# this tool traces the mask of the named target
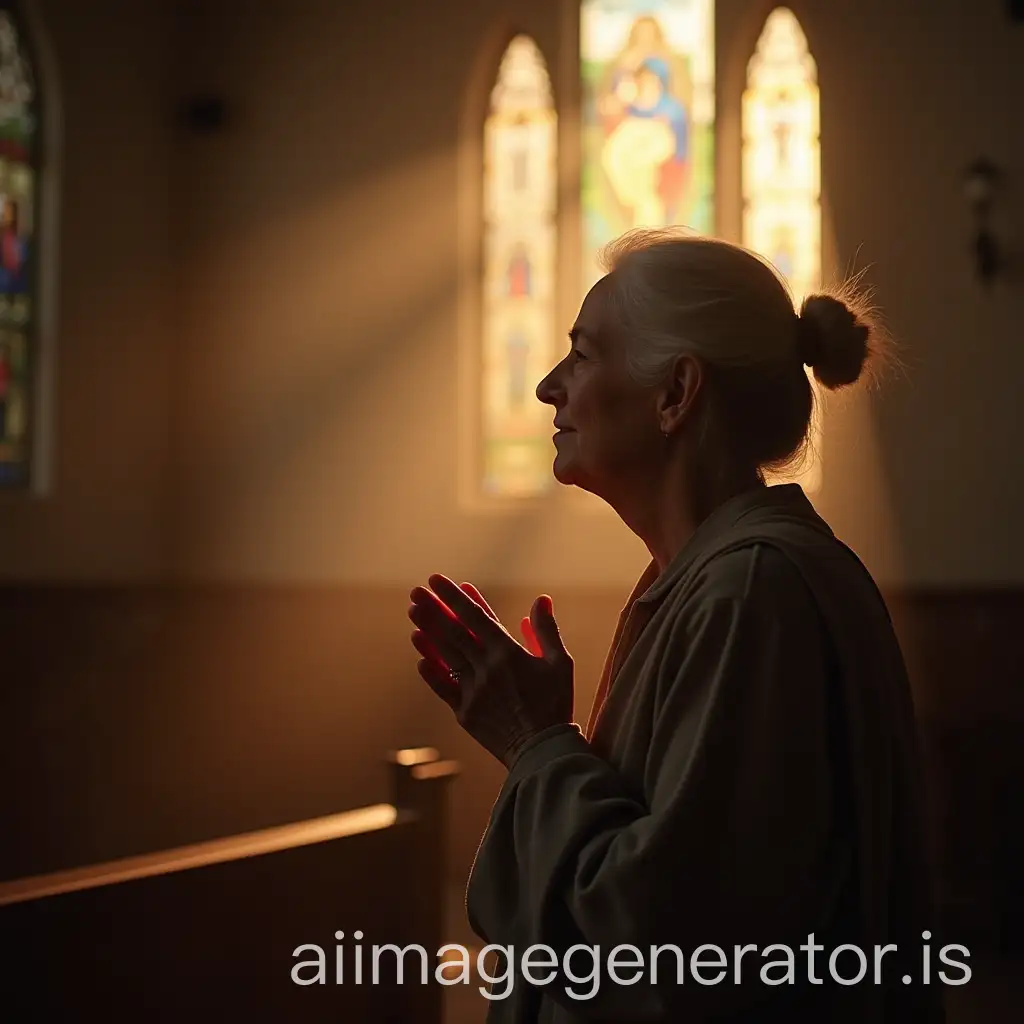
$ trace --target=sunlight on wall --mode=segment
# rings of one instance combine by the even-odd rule
[[[714,0],[664,0],[640,3],[635,0],[583,0],[581,8],[581,201],[583,221],[583,292],[587,291],[601,275],[596,256],[602,246],[633,227],[685,225],[702,234],[714,232]]]
[[[554,364],[557,182],[557,120],[550,81],[541,52],[528,36],[516,36],[508,46],[500,66],[484,131],[484,243],[482,387],[482,481],[484,494],[502,497],[521,497],[541,495],[555,486],[551,468],[554,453],[550,410],[536,400],[535,386]]]
[[[821,284],[821,233],[819,99],[816,66],[800,24],[790,10],[778,7],[769,16],[747,69],[747,84],[742,103],[743,137],[742,169],[743,191],[743,244],[765,256],[786,277],[796,305]],[[821,487],[821,390],[812,377],[815,403],[808,454],[802,465],[788,475],[775,477],[775,481],[794,480],[811,494]]]

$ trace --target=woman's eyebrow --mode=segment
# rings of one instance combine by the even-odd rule
[[[588,352],[600,353],[604,351],[604,347],[601,337],[596,333],[584,327],[575,326],[569,333],[570,342],[576,347],[581,343],[585,344]]]

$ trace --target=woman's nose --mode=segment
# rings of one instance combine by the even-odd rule
[[[552,371],[541,380],[536,389],[536,397],[541,403],[546,404],[556,405],[562,392],[557,373],[558,367],[555,367]]]

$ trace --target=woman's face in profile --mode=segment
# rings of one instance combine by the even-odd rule
[[[554,476],[562,484],[573,484],[608,499],[643,471],[661,441],[656,421],[653,391],[637,384],[628,373],[623,334],[613,315],[608,299],[614,284],[611,274],[598,282],[586,297],[570,334],[571,350],[537,386],[537,399],[554,407],[555,445]]]

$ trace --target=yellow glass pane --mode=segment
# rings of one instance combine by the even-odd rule
[[[684,225],[701,234],[714,231],[714,0],[583,0],[581,7],[582,159],[583,285],[586,292],[601,274],[596,256],[602,246],[630,228]]]
[[[742,158],[744,244],[767,258],[786,277],[796,305],[821,285],[821,236],[819,102],[816,66],[797,18],[788,8],[778,8],[769,15],[747,70],[747,85],[742,102],[743,143]],[[821,392],[812,376],[811,383],[815,393],[815,413],[811,426],[808,459],[797,471],[774,479],[796,481],[812,494],[821,484]]]
[[[482,488],[487,495],[509,497],[539,495],[553,486],[552,463],[554,454],[550,411],[535,399],[534,389],[555,361],[555,292],[557,181],[557,120],[550,81],[541,53],[532,39],[519,35],[509,44],[499,68],[484,131],[484,253],[481,407],[482,413]]]

